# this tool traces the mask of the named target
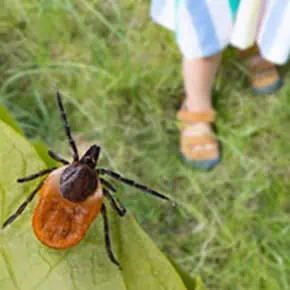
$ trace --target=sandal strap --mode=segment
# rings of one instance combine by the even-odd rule
[[[273,69],[269,69],[262,71],[258,72],[250,78],[250,80],[252,87],[257,88],[263,88],[276,83],[279,81],[280,77],[280,76],[277,70],[275,68]]]
[[[217,142],[215,136],[205,135],[203,136],[183,136],[183,140],[182,145],[186,146],[190,145],[191,146],[212,144],[216,144]]]
[[[180,121],[189,122],[212,122],[215,120],[216,116],[216,114],[214,110],[213,110],[206,112],[192,112],[185,110],[180,110],[177,115],[177,117]]]
[[[219,154],[219,151],[217,146],[216,146],[209,150],[210,149],[200,149],[196,151],[192,150],[194,146],[199,145],[203,146],[208,144],[213,145],[217,145],[218,143],[217,139],[212,135],[207,135],[203,136],[183,136],[181,140],[181,151],[182,153],[186,158],[200,160],[206,160],[216,158],[218,158]]]
[[[277,70],[275,65],[267,60],[262,59],[257,62],[258,63],[252,64],[248,64],[249,68],[250,69],[252,73],[257,73],[262,72],[266,70]]]
[[[212,148],[211,150],[205,149],[201,149],[196,151],[187,149],[188,150],[184,150],[187,148],[181,148],[181,152],[187,159],[198,160],[206,160],[218,158],[220,154],[219,151],[220,150],[216,147],[217,148]]]

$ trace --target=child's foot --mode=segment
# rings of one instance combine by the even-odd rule
[[[189,125],[186,129],[182,131],[183,136],[186,138],[194,137],[209,136],[214,136],[214,134],[210,124],[208,123],[201,122],[197,122]],[[211,151],[217,149],[217,144],[215,143],[210,143],[206,144],[193,144],[192,147],[192,152],[197,153],[201,151]]]
[[[194,167],[202,169],[210,169],[214,167],[219,163],[220,159],[219,145],[214,134],[210,123],[214,121],[215,117],[215,113],[212,111],[200,113],[201,112],[190,112],[183,108],[183,109],[178,112],[178,118],[181,122],[182,129],[181,130],[181,152],[183,160],[190,164]]]
[[[283,80],[274,64],[264,59],[259,53],[258,49],[256,47],[252,47],[254,48],[241,52],[241,56],[244,60],[247,67],[249,71],[249,81],[252,87],[253,91],[257,94],[263,95],[272,94],[279,90],[283,84]]]

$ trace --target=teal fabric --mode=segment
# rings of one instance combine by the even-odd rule
[[[240,0],[229,0],[229,2],[233,15],[234,16],[235,16],[239,6]]]

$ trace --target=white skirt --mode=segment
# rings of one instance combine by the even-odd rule
[[[256,42],[264,58],[277,64],[283,64],[287,61],[290,50],[290,0],[241,0],[237,13],[234,17],[229,4],[229,0],[152,0],[151,15],[154,21],[175,32],[177,42],[184,57],[190,59],[212,56],[213,55],[220,52],[229,45],[233,45],[241,49],[245,49],[251,46]]]

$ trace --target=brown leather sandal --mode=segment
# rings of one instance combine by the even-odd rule
[[[181,150],[182,159],[188,163],[192,166],[196,168],[205,169],[211,169],[215,167],[220,161],[220,152],[217,139],[214,135],[188,136],[185,136],[183,133],[184,129],[196,122],[205,122],[210,123],[214,122],[215,118],[215,112],[213,111],[197,113],[188,111],[184,108],[183,108],[178,112],[177,117],[180,122],[181,127],[180,152]],[[192,150],[194,146],[199,145],[206,145],[209,144],[217,145],[210,149],[202,149],[195,151]]]
[[[251,48],[240,52],[241,59],[242,58],[250,73],[249,80],[253,90],[257,94],[264,95],[271,94],[275,92],[281,88],[283,84],[283,80],[274,64],[264,59],[259,55],[259,51],[256,45]]]

